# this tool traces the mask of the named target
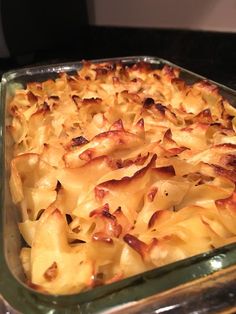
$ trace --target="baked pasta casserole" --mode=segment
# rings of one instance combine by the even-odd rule
[[[23,88],[17,88],[7,107],[12,120],[7,127],[14,141],[13,156],[11,162],[10,188],[13,201],[19,208],[22,220],[18,225],[24,241],[20,256],[28,284],[39,291],[54,294],[70,294],[115,281],[234,242],[236,238],[236,195],[235,191],[236,171],[236,110],[220,95],[216,86],[206,81],[201,81],[190,85],[179,78],[180,70],[165,65],[162,69],[153,69],[150,64],[142,62],[130,66],[120,63],[97,63],[84,62],[82,68],[72,75],[62,73],[55,79],[29,83]]]

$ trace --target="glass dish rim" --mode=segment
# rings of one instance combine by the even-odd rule
[[[51,306],[66,300],[67,298],[67,303],[73,300],[73,305],[78,304],[78,302],[85,303],[91,301],[91,295],[93,296],[92,300],[96,300],[100,296],[107,294],[114,293],[114,291],[127,287],[140,280],[145,280],[154,274],[157,276],[167,272],[173,272],[174,268],[184,268],[189,263],[193,266],[198,263],[210,261],[216,254],[223,255],[231,250],[236,252],[236,248],[236,244],[231,244],[226,246],[176,262],[127,278],[115,283],[100,287],[97,287],[87,291],[71,295],[46,295],[27,287],[16,279],[11,272],[4,257],[5,254],[0,254],[0,265],[5,271],[2,276],[5,281],[8,274],[8,280],[13,284],[14,283],[17,288],[26,290],[27,294],[31,296],[31,303],[34,298],[39,298],[39,300]],[[1,117],[0,134],[2,134],[0,142],[2,147],[1,150],[4,153],[4,139],[5,130],[4,105],[6,94],[6,87],[7,83],[14,79],[25,75],[30,77],[31,75],[57,73],[64,71],[74,71],[82,65],[82,61],[76,61],[74,62],[70,62],[47,65],[28,67],[9,71],[3,74],[1,86],[2,87],[1,98],[2,104],[0,110]],[[120,57],[90,60],[87,61],[98,63],[105,62],[116,62],[120,61],[128,63],[132,63],[141,61],[148,62],[152,64],[166,64],[170,66],[178,67],[182,71],[191,75],[200,80],[206,80],[222,88],[227,92],[236,96],[236,91],[223,85],[190,71],[164,59],[152,56],[131,56],[127,57]],[[1,166],[0,170],[4,175],[4,155],[5,154],[1,154],[0,158]],[[227,262],[222,256],[223,263],[228,267],[232,265],[236,262],[236,254],[235,252],[235,262],[231,261]],[[1,227],[0,234],[1,239],[0,246],[0,250],[3,251],[3,231]],[[2,183],[1,190],[1,198],[4,202],[4,183]],[[4,208],[1,219],[1,224],[3,227],[4,221]],[[0,282],[0,291],[4,296],[5,294],[4,290],[2,293],[3,286]],[[199,279],[203,274],[198,277]]]
[[[29,75],[48,73],[54,72],[57,73],[68,70],[70,71],[71,69],[76,71],[76,70],[80,64],[81,66],[83,62],[86,61],[94,63],[113,62],[119,62],[119,61],[127,63],[130,62],[147,62],[153,64],[161,63],[168,65],[172,67],[176,67],[183,71],[200,79],[201,80],[205,80],[220,87],[229,92],[236,95],[236,90],[233,89],[223,84],[187,69],[175,63],[159,57],[148,55],[138,55],[134,56],[114,57],[110,58],[88,59],[90,60],[85,59],[78,61],[63,62],[50,64],[47,64],[23,67],[18,69],[13,69],[2,74],[1,83],[1,89],[4,89],[4,86],[8,81],[23,75]]]

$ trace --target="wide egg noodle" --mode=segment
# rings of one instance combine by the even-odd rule
[[[231,243],[236,242],[236,194],[235,190],[236,174],[235,164],[236,156],[236,110],[220,94],[216,86],[206,81],[188,84],[180,78],[180,70],[166,65],[160,69],[153,69],[150,63],[141,62],[130,66],[120,63],[105,62],[96,64],[84,62],[82,68],[72,75],[62,73],[55,79],[49,79],[43,82],[29,82],[25,89],[19,87],[7,106],[12,122],[6,127],[13,140],[13,157],[10,164],[10,188],[13,202],[19,206],[22,219],[19,223],[19,229],[25,241],[20,256],[28,284],[36,290],[53,294],[66,294],[77,293],[99,285],[106,284]]]

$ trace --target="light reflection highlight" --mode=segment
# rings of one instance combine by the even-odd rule
[[[181,305],[177,304],[174,304],[176,305],[172,305],[160,308],[160,309],[155,310],[155,312],[153,313],[160,314],[158,313],[163,313],[177,308]]]
[[[212,260],[211,259],[210,263],[212,270],[215,270],[213,271],[221,269],[223,265],[222,262],[222,260],[220,259],[216,259],[216,258]]]

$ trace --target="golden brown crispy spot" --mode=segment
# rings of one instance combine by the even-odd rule
[[[51,281],[55,279],[57,277],[58,271],[58,267],[56,262],[53,262],[51,266],[45,271],[44,276],[47,281]]]
[[[56,78],[40,82],[28,83],[25,89],[17,88],[7,107],[11,120],[6,128],[13,141],[10,186],[13,200],[20,209],[22,220],[19,224],[20,231],[29,247],[22,248],[20,258],[30,286],[38,291],[54,294],[77,293],[96,286],[109,283],[231,243],[236,241],[235,168],[236,162],[236,110],[220,94],[216,86],[206,81],[189,84],[180,78],[180,70],[167,65],[159,69],[147,62],[128,65],[124,62],[104,62],[95,64],[84,60],[82,68],[72,75],[61,73]]]

